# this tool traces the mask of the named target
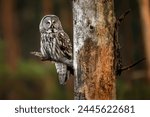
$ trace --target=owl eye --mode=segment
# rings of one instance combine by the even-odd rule
[[[50,25],[50,22],[47,21],[46,24],[49,25]]]
[[[55,20],[52,20],[52,23],[55,23]]]

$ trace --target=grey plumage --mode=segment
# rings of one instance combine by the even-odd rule
[[[41,42],[40,44],[41,48],[40,49],[43,57],[48,58],[55,61],[55,64],[59,79],[60,84],[64,84],[69,77],[69,67],[66,65],[65,64],[56,62],[55,60],[63,59],[70,60],[72,59],[72,45],[69,37],[64,31],[61,25],[61,23],[58,17],[54,15],[47,15],[43,17],[40,23],[39,28],[41,35]]]

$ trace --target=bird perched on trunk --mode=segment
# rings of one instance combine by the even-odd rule
[[[68,60],[72,60],[72,44],[69,37],[64,31],[62,27],[61,23],[59,19],[56,15],[47,15],[42,18],[40,23],[39,28],[41,34],[40,49],[42,56],[55,62],[55,66],[58,74],[60,84],[65,84],[65,83],[69,77],[70,73],[69,69],[71,68],[65,64],[60,62],[56,62],[61,60],[59,59]]]

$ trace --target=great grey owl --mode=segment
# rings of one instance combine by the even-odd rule
[[[40,49],[41,52],[43,57],[48,58],[55,61],[55,66],[58,74],[60,84],[65,84],[65,83],[69,77],[70,73],[69,68],[67,65],[56,61],[57,60],[62,58],[71,60],[72,58],[72,45],[69,37],[64,31],[61,25],[61,23],[59,19],[56,15],[47,15],[42,18],[40,23],[39,28],[41,34]]]

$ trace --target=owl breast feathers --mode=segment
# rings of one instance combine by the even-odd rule
[[[41,35],[40,49],[43,57],[48,58],[55,61],[63,58],[65,60],[71,60],[72,58],[72,45],[69,37],[64,31],[61,25],[61,23],[58,17],[54,15],[47,15],[43,17],[40,23],[39,28]],[[61,63],[55,62],[56,69],[58,74],[60,84],[65,84],[65,83],[69,77],[70,71],[69,72],[69,67],[63,63]]]

